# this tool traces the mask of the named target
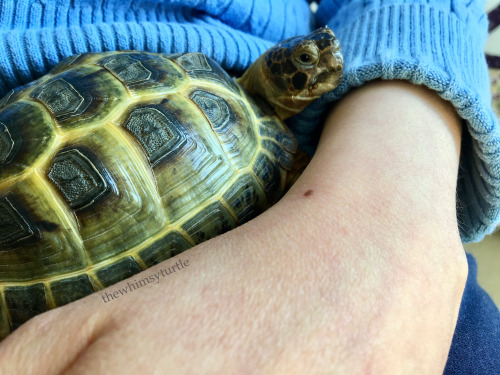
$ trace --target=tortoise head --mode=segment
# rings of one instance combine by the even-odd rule
[[[250,93],[259,95],[275,108],[276,113],[283,119],[287,118],[302,111],[307,105],[325,93],[331,91],[340,84],[343,72],[343,60],[339,41],[328,27],[323,27],[306,36],[299,36],[285,40],[267,51],[258,59],[239,81]]]

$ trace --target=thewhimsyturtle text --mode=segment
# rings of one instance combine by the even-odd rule
[[[168,276],[189,266],[189,260],[188,259],[184,260],[179,260],[172,266],[165,268],[160,269],[159,271],[149,276],[144,278],[137,281],[135,278],[133,282],[127,282],[126,286],[117,290],[112,293],[105,292],[102,296],[104,303],[106,303],[115,299],[116,299],[144,286],[154,283],[158,284],[160,281],[160,277],[164,277]]]

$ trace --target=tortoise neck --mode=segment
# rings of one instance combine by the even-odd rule
[[[273,107],[277,116],[282,120],[284,120],[296,114],[302,109],[292,110],[283,103],[281,102],[282,98],[282,94],[277,92],[275,87],[269,80],[263,68],[264,58],[262,55],[246,70],[242,77],[235,80],[239,84],[252,96],[260,95],[267,103]]]
[[[261,61],[262,57],[259,57],[244,73],[242,77],[236,79],[236,82],[242,86],[251,96],[260,95],[263,97],[265,97],[262,92],[263,81],[265,80],[264,74],[261,69]]]

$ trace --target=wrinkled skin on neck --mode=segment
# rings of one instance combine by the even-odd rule
[[[262,97],[274,108],[277,115],[284,120],[300,112],[315,99],[337,87],[341,82],[343,71],[343,60],[339,41],[328,27],[319,29],[308,35],[288,39],[271,48],[256,60],[241,78],[237,80],[251,95],[257,95]]]

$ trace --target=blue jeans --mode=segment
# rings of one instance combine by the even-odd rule
[[[477,284],[477,265],[473,255],[467,254],[467,258],[469,266],[469,273],[460,308],[458,320],[444,374],[449,375],[500,375],[500,311],[487,293]]]

